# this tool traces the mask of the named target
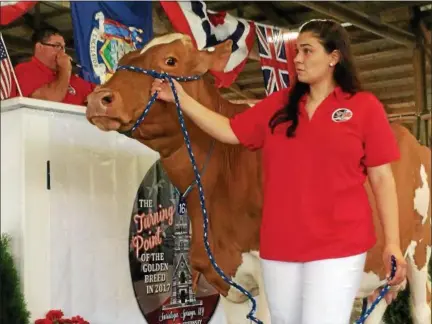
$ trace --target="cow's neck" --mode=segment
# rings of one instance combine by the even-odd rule
[[[183,136],[180,132],[181,141],[176,150],[172,151],[168,156],[161,156],[161,161],[164,168],[172,182],[180,190],[184,191],[195,179],[187,148],[183,140]],[[189,135],[192,148],[199,171],[203,169],[206,160],[214,158],[215,150],[211,148],[215,141],[189,120],[186,120],[186,125]],[[215,88],[204,80],[200,80],[198,86],[194,87],[195,91],[191,95],[206,107],[219,112],[222,98]],[[178,119],[175,121],[178,123]]]

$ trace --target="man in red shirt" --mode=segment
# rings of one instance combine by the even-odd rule
[[[65,52],[65,41],[58,30],[51,28],[37,30],[33,35],[32,40],[34,48],[34,54],[29,62],[18,64],[15,68],[16,75],[23,94],[23,96],[39,99],[59,102],[78,105],[84,105],[86,100],[87,95],[91,93],[95,87],[95,85],[86,81],[72,73],[71,59]]]

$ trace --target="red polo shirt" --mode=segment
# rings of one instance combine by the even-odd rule
[[[36,58],[32,57],[31,61],[19,64],[15,67],[15,71],[23,96],[28,97],[37,89],[56,80],[56,72],[49,68]],[[68,90],[62,102],[63,103],[79,105],[83,105],[87,95],[91,93],[95,86],[94,84],[90,83],[79,77],[73,74],[72,74],[70,78]]]
[[[399,151],[395,136],[391,129],[383,106],[373,94],[366,92],[360,92],[353,96],[345,93],[338,87],[323,101],[310,120],[305,110],[306,95],[301,99],[299,105],[299,121],[295,138],[287,138],[285,134],[288,123],[281,124],[271,133],[268,123],[273,114],[287,103],[289,90],[283,90],[271,95],[246,111],[235,116],[230,121],[232,129],[242,144],[252,150],[262,149],[264,198],[260,254],[265,259],[300,262],[348,256],[364,252],[371,248],[376,242],[371,209],[364,186],[366,178],[366,167],[384,164],[399,159]]]

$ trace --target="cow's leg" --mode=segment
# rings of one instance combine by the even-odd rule
[[[429,245],[426,249],[426,263],[422,266],[418,266],[416,263],[415,253],[421,253],[422,249],[419,249],[418,242],[413,241],[408,249],[407,256],[408,254],[408,269],[407,274],[410,285],[410,296],[413,324],[431,324],[430,291],[430,278],[428,278],[428,265],[431,253],[431,248]]]
[[[430,281],[428,274],[428,266],[431,254],[431,214],[430,191],[430,174],[427,173],[430,168],[421,163],[419,170],[421,181],[415,191],[414,202],[415,213],[418,217],[418,223],[417,223],[413,239],[407,249],[406,254],[408,269],[407,273],[410,284],[410,296],[413,324],[431,324],[430,290],[428,288]],[[428,155],[430,159],[430,151]]]
[[[379,292],[386,282],[385,280],[380,280],[379,275],[371,271],[369,272],[364,272],[359,290],[357,294],[357,298],[368,298],[368,303],[367,308],[369,309],[372,303],[376,298],[378,296]],[[365,324],[383,324],[383,317],[387,307],[387,302],[383,299],[376,306],[368,318],[365,322]]]
[[[264,288],[264,282],[262,274],[260,270],[258,281],[259,288],[259,292],[258,299],[259,299],[257,317],[261,320],[266,324],[270,324],[271,320],[270,313],[266,296]]]
[[[383,320],[384,314],[388,306],[387,302],[383,298],[376,306],[368,318],[365,322],[365,324],[382,324],[386,323]],[[369,300],[368,305],[368,309],[371,305],[371,302]]]
[[[258,252],[253,252],[250,254],[254,257],[253,261],[254,265],[253,271],[253,275],[255,279],[258,284],[258,298],[259,302],[257,306],[258,311],[257,312],[257,317],[266,324],[271,324],[271,318],[267,300],[265,292],[263,274]]]
[[[226,318],[228,324],[250,324],[251,322],[246,316],[248,315],[251,309],[251,302],[248,300],[244,302],[237,303],[232,301],[225,297],[221,296],[221,301]],[[259,301],[256,297],[257,305],[259,305]],[[270,322],[262,321],[266,324]]]
[[[242,253],[242,262],[237,271],[233,279],[237,283],[250,292],[254,297],[257,306],[256,313],[253,315],[266,324],[270,324],[270,314],[268,308],[266,297],[264,291],[262,274],[260,261],[258,252]],[[235,288],[231,287],[226,298],[222,298],[224,309],[227,315],[228,324],[234,324],[251,323],[245,316],[250,312],[252,304],[248,298],[245,302],[245,297],[240,291]]]

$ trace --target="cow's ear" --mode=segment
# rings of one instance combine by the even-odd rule
[[[228,62],[229,59],[232,52],[232,44],[233,44],[232,40],[228,39],[222,43],[212,47],[204,49],[200,51],[198,66],[199,71],[197,72],[204,73],[209,70],[218,71],[223,71]]]

